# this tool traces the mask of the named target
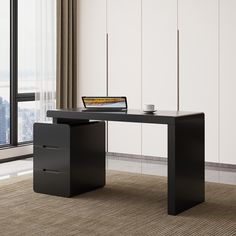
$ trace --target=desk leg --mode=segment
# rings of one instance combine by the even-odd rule
[[[204,163],[205,159],[204,154],[204,115],[198,115],[194,116],[191,116],[184,118],[177,119],[175,125],[168,125],[168,215],[176,215],[204,201],[205,197],[205,184]]]

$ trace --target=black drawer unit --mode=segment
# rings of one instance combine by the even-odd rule
[[[105,186],[105,122],[86,122],[88,123],[74,124],[56,124],[34,123],[34,137],[33,186],[35,192],[59,196],[70,197],[76,195],[101,187]]]

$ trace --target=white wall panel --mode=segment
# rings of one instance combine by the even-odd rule
[[[79,105],[82,106],[81,96],[87,96],[91,95],[95,96],[99,95],[104,96],[106,95],[106,0],[78,0],[78,43],[78,95]]]
[[[107,0],[107,19],[109,40],[108,47],[108,69],[109,73],[108,90],[110,96],[127,96],[129,109],[141,109],[141,0]],[[108,150],[111,152],[141,154],[141,124],[127,123],[109,122],[108,131]]]
[[[162,110],[177,110],[177,0],[143,0],[142,3],[142,104],[155,104],[156,108]],[[144,124],[142,127],[142,154],[163,157],[167,157],[167,126],[162,125]]]
[[[236,124],[235,120],[236,114],[235,104],[236,100],[236,16],[235,12],[236,8],[236,0],[220,0],[220,54],[220,117],[220,162],[230,164],[236,164],[236,150],[235,146],[236,142]]]
[[[218,0],[179,0],[179,18],[180,40],[180,110],[193,111],[200,111],[205,112],[205,138],[206,136],[205,147],[206,161],[213,162],[219,162],[218,151],[218,128],[219,124],[218,117],[218,38]]]
[[[236,164],[236,153],[234,145],[236,139],[235,106],[236,69],[235,65],[236,57],[236,16],[234,11],[236,7],[236,0],[177,0],[166,0],[78,0],[78,93],[79,105],[82,105],[80,96],[89,95],[106,95],[106,33],[109,33],[108,52],[108,95],[113,96],[127,96],[129,109],[142,109],[143,105],[149,103],[155,104],[158,110],[177,110],[177,27],[180,31],[179,45],[180,53],[179,57],[180,95],[180,110],[205,112],[206,118],[206,161]],[[142,125],[135,123],[109,122],[109,138],[108,147],[110,152],[115,152],[131,154],[138,154],[167,157],[167,126],[162,125],[146,124]]]

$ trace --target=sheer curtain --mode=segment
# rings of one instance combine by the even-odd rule
[[[36,120],[42,122],[50,122],[51,120],[45,116],[48,109],[52,109],[56,107],[56,0],[36,0],[36,29],[36,41],[37,39],[36,48]]]

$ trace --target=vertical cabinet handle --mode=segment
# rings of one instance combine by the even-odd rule
[[[179,83],[180,82],[179,79],[179,28],[177,31],[177,108],[178,112],[180,108],[179,99],[179,95],[180,97],[179,90],[180,90]]]

